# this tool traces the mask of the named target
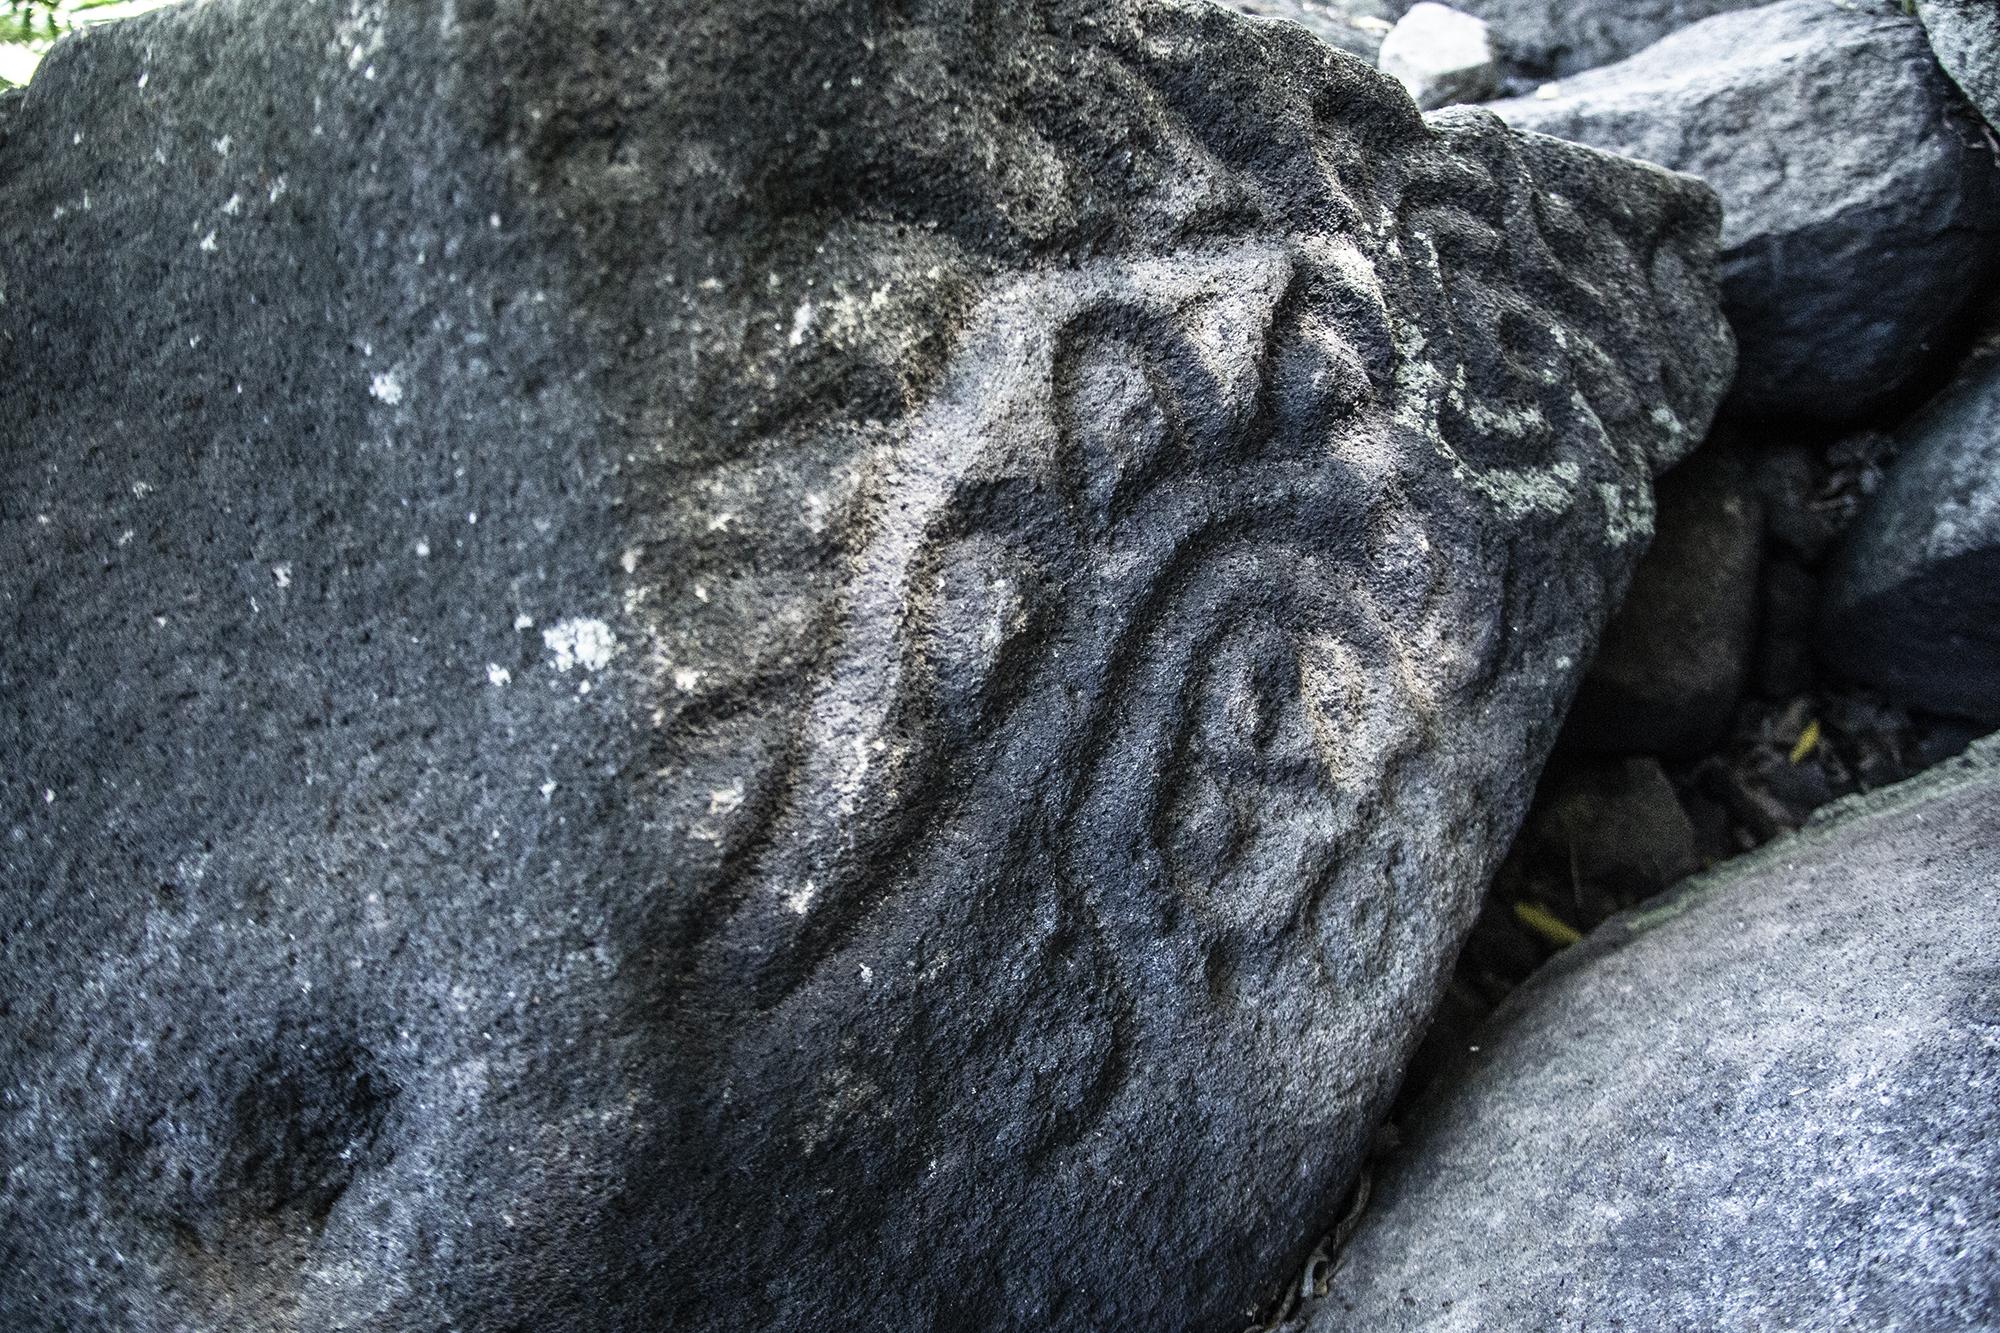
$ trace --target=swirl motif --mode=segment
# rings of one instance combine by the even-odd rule
[[[1610,371],[1639,314],[1620,313],[1618,291],[1582,290],[1535,227],[1525,168],[1470,123],[1461,159],[1375,183],[1396,202],[1354,235],[1255,240],[1027,275],[989,295],[967,325],[950,370],[916,418],[865,437],[844,487],[842,590],[824,613],[811,671],[796,683],[785,742],[767,748],[753,817],[741,822],[672,965],[649,959],[683,1003],[748,1007],[766,1031],[819,1031],[826,987],[874,986],[869,1040],[847,1038],[828,1113],[800,1120],[795,1142],[819,1157],[886,1131],[874,1116],[840,1114],[861,1087],[922,1111],[898,1126],[913,1159],[970,1125],[1003,1161],[1079,1151],[1108,1121],[1143,1107],[1144,1043],[1175,1024],[1205,1032],[1232,1013],[1341,1061],[1357,1037],[1342,1008],[1422,981],[1402,970],[1426,914],[1407,907],[1446,875],[1406,832],[1498,818],[1499,789],[1432,791],[1422,772],[1436,754],[1490,741],[1447,734],[1441,720],[1485,695],[1527,648],[1509,630],[1527,595],[1511,574],[1521,524],[1555,525],[1609,484],[1640,489],[1663,425],[1633,444],[1631,388]],[[1535,318],[1515,273],[1563,286],[1560,319]],[[1006,1034],[1030,1027],[1073,1064],[1034,1069]],[[931,1064],[960,1068],[963,1088],[896,1084]],[[879,940],[932,940],[912,958],[883,959]],[[934,1011],[958,1013],[969,1027],[936,1031]],[[1048,987],[1090,1003],[1049,1004]],[[1455,197],[1456,171],[1479,188]]]

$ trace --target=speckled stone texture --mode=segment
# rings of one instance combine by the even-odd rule
[[[1905,393],[1948,365],[1968,339],[1971,313],[2000,267],[2000,169],[1984,126],[1937,63],[1921,26],[1892,0],[1782,0],[1762,8],[1720,15],[1675,33],[1626,61],[1568,78],[1532,96],[1490,104],[1508,123],[1693,173],[1713,185],[1724,201],[1723,270],[1726,308],[1739,341],[1741,362],[1730,410],[1750,417],[1842,423],[1907,406]]]
[[[1477,111],[1422,121],[1398,88],[1299,30],[1192,3],[267,3],[219,0],[105,28],[56,49],[26,94],[0,102],[0,237],[11,375],[0,400],[0,865],[0,1304],[8,1330],[1229,1330],[1302,1259],[1344,1190],[1650,523],[1650,477],[1702,436],[1731,367],[1712,269],[1717,206],[1697,182],[1507,130]]]
[[[1424,1102],[1340,1265],[1312,1333],[1783,1328],[1804,1333],[1862,1328],[1974,1333],[2000,1325],[2000,920],[2000,738],[1907,783],[1825,809],[1811,825],[1607,924],[1516,992]]]
[[[1987,0],[1916,0],[1915,7],[1941,64],[1991,125],[2000,126],[2000,7]]]

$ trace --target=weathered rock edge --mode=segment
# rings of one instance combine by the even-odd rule
[[[1456,114],[1422,122],[1398,89],[1295,31],[1187,4],[691,4],[217,2],[105,28],[63,45],[0,117],[0,252],[9,255],[0,339],[34,374],[0,397],[1,754],[0,1301],[18,1328],[1227,1328],[1295,1261],[1344,1186],[1649,526],[1649,477],[1702,435],[1730,368],[1711,267],[1717,206],[1700,184]]]

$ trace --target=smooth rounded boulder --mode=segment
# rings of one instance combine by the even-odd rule
[[[1972,1333],[2000,1322],[2000,1208],[1991,1183],[2000,1170],[2000,820],[2000,738],[1905,783],[1826,808],[1807,826],[1608,923],[1517,990],[1424,1096],[1339,1265],[1311,1333],[1583,1329],[1899,1328]]]
[[[102,27],[57,46],[27,91],[0,100],[0,253],[36,256],[7,272],[0,341],[35,371],[0,390],[0,755],[0,1304],[9,1332],[160,1330],[1234,1329],[1306,1250],[1387,1101],[1651,520],[1651,479],[1703,436],[1731,369],[1713,265],[1717,204],[1700,183],[1455,112],[1424,121],[1394,83],[1300,31],[1196,3],[461,0],[448,6],[218,0]]]

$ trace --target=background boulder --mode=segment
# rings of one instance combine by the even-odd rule
[[[1679,29],[1721,13],[1756,7],[1760,0],[1457,0],[1455,7],[1488,21],[1498,42],[1519,68],[1542,76],[1567,75],[1621,60]]]
[[[1724,299],[1741,351],[1733,408],[1749,415],[1844,422],[1881,408],[1960,349],[1971,309],[2000,263],[2000,170],[1983,127],[1936,63],[1920,25],[1887,0],[1783,0],[1763,8],[1722,15],[1684,29],[1622,63],[1578,75],[1528,97],[1491,104],[1509,123],[1691,172],[1713,185],[1724,200]]]
[[[2000,126],[2000,9],[1987,0],[1916,0],[1915,8],[1941,64],[1991,126]]]
[[[1312,1331],[1739,1328],[1980,1330],[2000,1321],[2000,1212],[1990,1184],[2000,1167],[2000,1079],[1991,1038],[2000,1007],[2000,834],[2000,741],[1909,782],[1829,809],[1810,826],[1603,927],[1516,993],[1422,1102],[1401,1149],[1379,1172],[1368,1213],[1344,1254]]]
[[[1379,68],[1402,83],[1421,108],[1432,109],[1453,103],[1476,102],[1498,95],[1500,71],[1497,56],[1485,21],[1450,7],[1427,0],[1410,8],[1385,38],[1378,56]]]
[[[1749,670],[1757,634],[1763,538],[1763,512],[1741,453],[1726,444],[1706,447],[1660,481],[1655,537],[1626,597],[1605,632],[1565,724],[1564,745],[1595,753],[1647,753],[1678,758],[1702,751],[1725,733]]]
[[[1297,23],[1319,39],[1373,63],[1384,38],[1392,26],[1394,0],[1220,0],[1230,8],[1253,18],[1288,20]]]
[[[1840,676],[1867,683],[1906,704],[1988,723],[2000,723],[2000,339],[1992,339],[1970,358],[1952,385],[1895,432],[1895,454],[1877,493],[1866,502],[1835,558],[1825,594],[1819,640],[1821,658]]]

